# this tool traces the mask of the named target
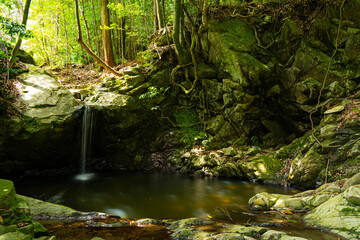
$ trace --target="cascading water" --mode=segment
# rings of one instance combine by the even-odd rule
[[[87,173],[86,171],[86,167],[87,161],[91,156],[91,150],[92,138],[95,120],[95,115],[90,106],[84,106],[84,111],[82,119],[82,128],[81,147],[80,170],[81,174],[77,175],[75,179],[82,180],[87,180],[93,176],[95,174]]]

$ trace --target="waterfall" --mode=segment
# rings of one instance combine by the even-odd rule
[[[93,131],[94,123],[94,113],[90,107],[88,106],[84,106],[85,108],[82,119],[82,128],[81,149],[81,174],[85,174],[86,172],[86,163],[87,159],[91,158],[91,147]]]

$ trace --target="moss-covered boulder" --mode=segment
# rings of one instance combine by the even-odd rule
[[[81,215],[81,213],[80,212],[65,206],[60,205],[46,202],[29,197],[18,195],[18,198],[22,199],[28,202],[31,214],[32,217],[43,218],[61,218],[77,216]]]
[[[29,204],[27,200],[17,195],[14,186],[13,182],[8,180],[0,179],[0,239],[9,240],[15,239],[24,240],[29,240],[44,236],[43,239],[49,239],[48,233],[46,229],[38,222],[32,221]]]
[[[27,202],[17,197],[13,182],[5,179],[0,179],[0,215],[1,219],[0,223],[6,225],[16,224],[21,222],[25,222],[27,223],[31,221],[30,210]]]

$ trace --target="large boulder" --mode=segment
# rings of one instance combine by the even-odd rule
[[[351,187],[344,192],[332,198],[316,208],[309,213],[305,217],[305,222],[311,225],[316,225],[316,226],[325,228],[347,239],[359,239],[360,235],[360,229],[359,224],[360,214],[359,199],[360,197],[358,188],[359,189],[360,185],[356,185]]]
[[[77,164],[73,156],[77,156],[78,146],[77,142],[80,125],[79,119],[81,112],[81,105],[75,100],[70,92],[59,84],[55,78],[43,70],[32,65],[28,65],[28,71],[19,76],[19,81],[15,85],[19,95],[16,107],[19,114],[13,116],[7,121],[4,133],[0,140],[0,154],[1,158],[0,163],[0,172],[3,174],[13,174],[27,170],[55,168],[72,166]]]

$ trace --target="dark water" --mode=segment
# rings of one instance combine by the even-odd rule
[[[93,211],[104,212],[118,215],[122,217],[142,218],[146,217],[155,218],[175,218],[173,219],[211,215],[217,212],[222,211],[225,207],[234,205],[238,206],[247,206],[249,198],[258,193],[264,191],[274,193],[290,194],[296,191],[293,189],[285,188],[281,186],[253,184],[246,182],[231,180],[223,180],[215,178],[194,178],[180,175],[152,173],[142,173],[126,172],[128,173],[108,174],[98,174],[87,180],[77,180],[73,177],[67,178],[52,178],[28,180],[16,185],[17,192],[20,194],[37,198],[55,203],[62,204],[81,211]]]

